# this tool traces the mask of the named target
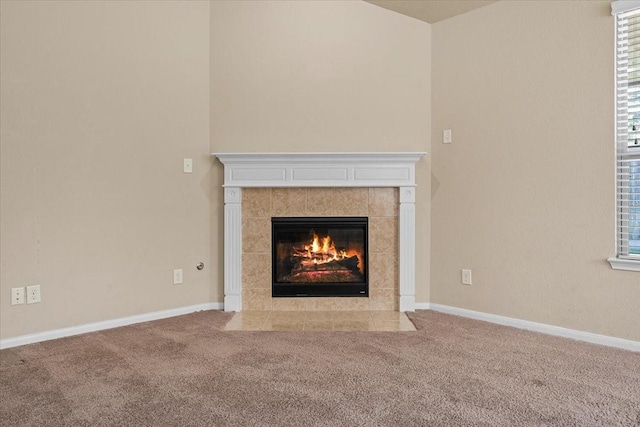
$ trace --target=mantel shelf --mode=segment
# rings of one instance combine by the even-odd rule
[[[213,153],[225,165],[225,187],[396,187],[415,187],[415,164],[427,153],[423,152],[378,152],[364,153],[315,152],[311,153]]]

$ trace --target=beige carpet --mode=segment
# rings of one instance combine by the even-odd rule
[[[433,312],[409,314],[419,331],[415,332],[234,332],[220,331],[232,314],[210,311],[0,351],[0,426],[440,426],[640,426],[640,354],[563,339]]]

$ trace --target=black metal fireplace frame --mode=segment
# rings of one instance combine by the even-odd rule
[[[271,238],[272,242],[272,297],[369,297],[369,284],[368,223],[368,217],[273,217]],[[303,284],[277,281],[277,251],[276,228],[278,227],[287,226],[289,230],[295,231],[297,229],[307,232],[311,229],[340,228],[362,228],[364,232],[363,240],[364,268],[363,281],[356,283],[335,283]]]

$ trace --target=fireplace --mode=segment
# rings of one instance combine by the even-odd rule
[[[295,217],[279,218],[272,218],[272,297],[368,297],[368,217]]]
[[[385,310],[413,311],[415,307],[415,226],[416,162],[427,153],[420,152],[372,153],[219,153],[215,154],[224,165],[224,311],[259,310]],[[369,220],[369,257],[368,298],[272,298],[272,271],[270,230],[272,217],[303,216],[367,216]]]

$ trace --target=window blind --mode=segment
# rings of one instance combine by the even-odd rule
[[[640,1],[619,1],[612,4],[612,10],[616,18],[616,169],[617,243],[617,258],[640,259]]]

